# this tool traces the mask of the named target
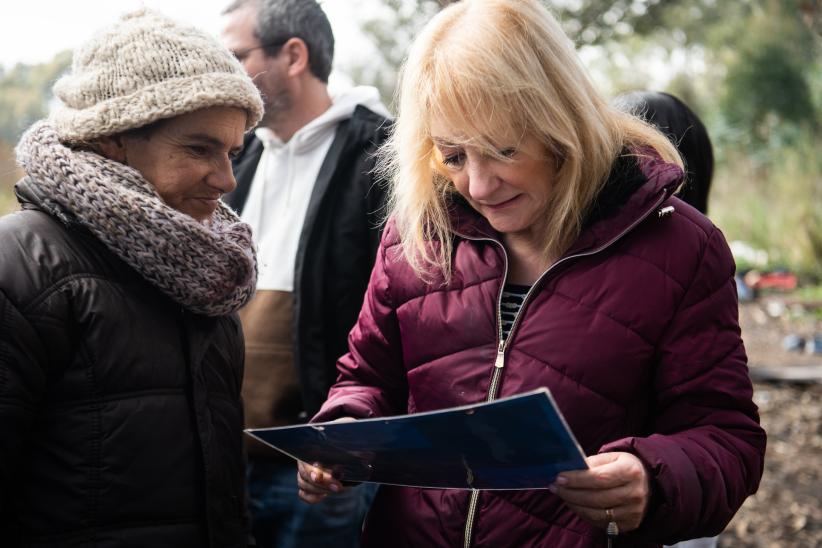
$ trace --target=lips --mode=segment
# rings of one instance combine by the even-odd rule
[[[504,201],[495,204],[491,204],[483,203],[482,206],[491,210],[498,210],[503,209],[513,204],[514,202],[521,195],[517,195]]]
[[[219,206],[219,198],[207,197],[198,197],[194,198],[190,198],[186,207],[181,210],[195,219],[201,222],[210,219]]]
[[[219,201],[220,197],[218,194],[217,196],[209,197],[202,197],[196,198],[199,200],[208,203],[212,203],[216,204]]]
[[[203,197],[194,199],[201,204],[200,208],[210,214],[214,212],[219,206],[219,198]]]

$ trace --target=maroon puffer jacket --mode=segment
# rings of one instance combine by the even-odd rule
[[[619,537],[616,546],[649,546],[718,533],[760,482],[766,435],[759,425],[738,324],[733,261],[723,235],[703,216],[671,194],[681,179],[681,169],[654,158],[620,158],[577,243],[536,282],[504,347],[504,368],[494,368],[500,338],[496,312],[506,272],[506,256],[497,236],[482,218],[466,207],[454,208],[455,242],[452,279],[447,285],[422,283],[401,257],[396,229],[387,227],[359,320],[349,337],[350,352],[338,362],[340,376],[316,420],[330,420],[341,416],[368,417],[427,411],[475,402],[519,393],[548,386],[586,454],[622,450],[638,455],[651,475],[653,493],[649,512],[639,530]],[[584,523],[548,490],[480,492],[468,544],[479,547],[566,547],[603,546],[605,533]],[[470,492],[381,486],[365,525],[363,546],[465,546]]]

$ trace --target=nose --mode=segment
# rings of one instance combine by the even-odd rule
[[[251,64],[248,57],[246,56],[241,60],[241,64],[248,75],[253,79],[257,78],[260,73],[259,71],[253,74],[251,68]]]
[[[471,199],[478,201],[484,201],[490,198],[499,186],[496,179],[493,175],[492,171],[488,169],[487,160],[484,155],[478,154],[469,154],[466,160],[466,174],[468,178],[468,189]]]
[[[234,176],[231,162],[229,157],[225,154],[212,169],[206,182],[212,187],[221,191],[223,195],[231,192],[236,188],[237,184]]]

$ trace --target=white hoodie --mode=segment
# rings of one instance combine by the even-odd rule
[[[332,105],[321,115],[298,130],[285,144],[269,128],[257,128],[255,133],[265,147],[256,171],[241,218],[251,226],[258,253],[259,274],[257,290],[293,291],[295,261],[300,235],[310,199],[321,166],[334,138],[338,123],[351,117],[358,104],[387,117],[389,112],[381,102],[376,87],[360,86],[345,90],[332,98]]]

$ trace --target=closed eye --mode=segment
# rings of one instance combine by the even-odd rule
[[[209,150],[207,147],[200,145],[187,145],[186,148],[192,155],[199,157],[203,157],[209,155]]]
[[[457,152],[448,155],[444,155],[442,162],[445,165],[454,167],[463,164],[465,160],[465,154],[462,152]]]

